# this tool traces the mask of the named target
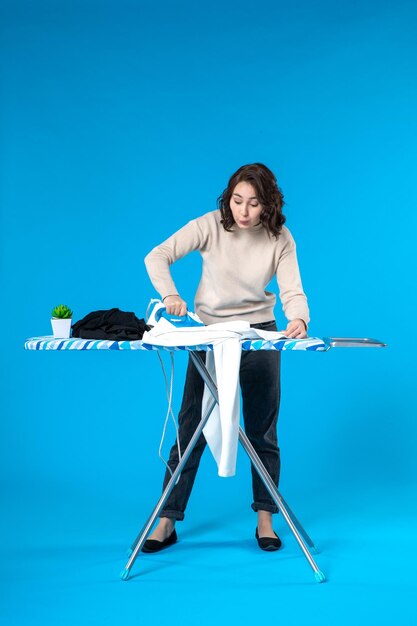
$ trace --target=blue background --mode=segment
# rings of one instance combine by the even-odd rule
[[[231,615],[244,622],[276,619],[287,624],[416,623],[416,405],[414,360],[416,191],[416,7],[412,1],[225,2],[29,1],[1,1],[1,206],[2,302],[1,537],[2,549],[0,617],[8,624],[162,624],[179,618],[183,624],[228,624]],[[212,455],[206,450],[184,520],[176,526],[181,542],[163,553],[138,557],[129,582],[119,581],[127,550],[159,498],[164,467],[157,454],[167,402],[157,353],[73,352],[26,352],[22,346],[28,337],[51,334],[50,311],[59,302],[73,307],[75,320],[96,309],[118,307],[144,317],[149,299],[156,296],[142,261],[147,252],[191,219],[213,209],[231,174],[242,164],[261,161],[273,170],[285,195],[287,223],[296,241],[301,274],[311,311],[310,335],[376,337],[389,345],[384,349],[282,354],[282,403],[278,427],[282,458],[281,491],[322,552],[315,558],[329,580],[320,586],[280,515],[273,520],[285,547],[276,553],[261,552],[256,545],[249,462],[241,449],[235,478],[219,478]],[[171,269],[178,288],[191,308],[202,261],[194,252]],[[179,411],[187,356],[176,354],[174,410]],[[163,447],[166,458],[175,433],[172,424]],[[278,300],[276,315],[280,329],[286,325]]]

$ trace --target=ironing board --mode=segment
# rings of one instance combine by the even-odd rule
[[[209,373],[201,356],[197,351],[206,351],[213,350],[213,345],[205,344],[190,346],[158,346],[145,343],[141,340],[129,341],[121,341],[75,338],[59,339],[49,335],[29,338],[25,341],[24,348],[28,350],[108,350],[189,351],[192,360],[212,395],[212,401],[202,418],[156,506],[128,551],[128,560],[121,574],[122,580],[128,580],[131,569],[158,516],[176,483],[187,460],[199,438],[214,407],[219,402],[217,387]],[[320,583],[326,581],[325,574],[319,569],[311,554],[317,552],[313,542],[275,485],[245,433],[239,426],[239,440],[264,484],[289,527],[303,553],[314,572],[316,581]],[[387,347],[383,342],[368,338],[334,337],[309,337],[301,339],[281,339],[274,341],[259,339],[241,339],[242,350],[301,350],[325,352],[332,348],[358,347],[363,348]]]

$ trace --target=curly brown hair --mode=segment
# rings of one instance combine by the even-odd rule
[[[225,230],[230,232],[231,228],[235,222],[230,206],[230,200],[236,186],[239,182],[244,181],[251,183],[254,187],[256,191],[257,197],[262,207],[260,216],[260,220],[265,228],[277,239],[286,220],[282,210],[285,203],[283,194],[277,183],[276,177],[270,169],[261,163],[254,163],[241,166],[230,178],[227,187],[217,199],[217,204],[222,216],[221,222]]]

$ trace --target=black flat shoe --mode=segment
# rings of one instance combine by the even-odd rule
[[[274,532],[276,538],[269,537],[265,537],[259,538],[258,532],[258,528],[256,528],[255,536],[258,542],[259,547],[264,550],[269,551],[273,551],[277,550],[281,547],[282,543],[278,535]]]
[[[147,553],[156,552],[161,550],[177,542],[178,537],[177,536],[175,528],[174,528],[170,536],[165,539],[166,540],[161,541],[153,539],[147,539],[142,547],[142,551]]]

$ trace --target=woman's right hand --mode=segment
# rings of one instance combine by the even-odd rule
[[[187,312],[187,305],[185,301],[178,295],[171,295],[164,298],[163,302],[166,308],[167,313],[172,315],[181,316],[185,316]]]

